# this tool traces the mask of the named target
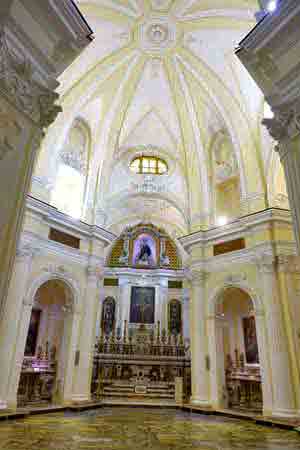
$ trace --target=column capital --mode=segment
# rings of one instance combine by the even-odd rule
[[[43,86],[34,79],[34,71],[31,62],[24,57],[20,57],[13,53],[8,43],[8,38],[3,28],[0,28],[0,71],[1,75],[0,84],[3,91],[15,102],[16,106],[26,114],[41,128],[47,128],[55,119],[57,115],[61,110],[60,106],[55,104],[59,96],[56,92],[49,89]]]
[[[191,282],[192,286],[204,286],[204,285],[208,278],[209,274],[209,273],[203,270],[191,270],[190,272],[191,278]]]
[[[267,118],[263,119],[262,124],[266,126],[271,136],[277,141],[282,142],[288,139],[291,139],[300,133],[300,99],[297,100],[288,104],[280,106],[280,108],[273,108],[274,118]],[[280,145],[275,149],[279,152],[281,157],[284,152]]]
[[[92,282],[93,281],[97,282],[102,280],[104,277],[104,272],[102,267],[100,265],[100,267],[97,265],[91,264],[86,267],[86,270],[88,281]]]
[[[293,255],[278,255],[277,258],[277,265],[278,271],[287,273],[291,273],[300,272],[300,258]]]
[[[276,269],[276,260],[275,255],[262,255],[261,257],[257,257],[255,262],[256,262],[257,265],[260,272],[263,273],[273,273]]]

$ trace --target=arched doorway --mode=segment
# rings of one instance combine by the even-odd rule
[[[73,297],[71,289],[67,283],[59,279],[52,279],[43,283],[37,290],[34,297],[25,345],[23,361],[19,383],[17,399],[19,405],[39,405],[63,402],[68,367],[70,358],[73,316]]]
[[[257,329],[262,324],[257,320],[254,302],[248,293],[239,287],[230,286],[223,289],[219,294],[214,304],[214,313],[210,333],[210,349],[213,361],[212,374],[212,390],[214,391],[212,396],[219,407],[251,411],[261,411],[263,407],[262,384],[261,373],[262,349],[261,339],[262,331]]]

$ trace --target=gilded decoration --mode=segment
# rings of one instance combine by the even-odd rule
[[[181,269],[181,262],[176,245],[166,233],[161,229],[156,228],[153,224],[141,224],[134,227],[126,229],[122,234],[115,242],[108,258],[107,265],[111,267],[129,267],[146,269],[149,268],[158,268]]]

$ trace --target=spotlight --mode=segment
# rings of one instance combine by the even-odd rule
[[[223,226],[227,224],[227,218],[224,216],[220,216],[219,218],[218,216],[217,223],[219,226]]]
[[[270,12],[274,12],[276,9],[277,5],[277,1],[275,0],[270,0],[267,6],[267,10]]]

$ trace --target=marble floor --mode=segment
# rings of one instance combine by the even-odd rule
[[[246,421],[241,421],[211,416],[203,416],[175,410],[132,408],[120,408],[114,407],[73,414],[59,413],[32,416],[24,420],[0,422],[0,450],[84,450],[88,449],[101,450],[142,450],[146,449],[161,450],[183,450],[187,449],[216,450],[246,449],[251,450],[277,450],[281,449],[290,450],[300,449],[300,436],[297,432],[259,426]]]

